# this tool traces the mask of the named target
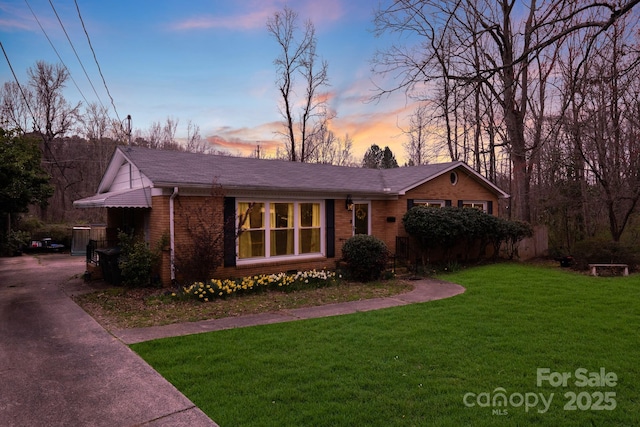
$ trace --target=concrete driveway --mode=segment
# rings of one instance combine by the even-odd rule
[[[0,259],[0,426],[217,426],[207,416],[125,345],[106,331],[67,296],[79,284],[84,269],[84,257],[72,257],[66,253]]]

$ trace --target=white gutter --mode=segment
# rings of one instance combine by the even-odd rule
[[[175,243],[174,206],[174,200],[178,193],[178,187],[174,187],[173,192],[170,197],[169,203],[170,227],[170,269],[171,279],[172,285],[175,281]]]

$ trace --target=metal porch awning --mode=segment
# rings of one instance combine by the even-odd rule
[[[151,188],[146,188],[128,189],[124,190],[102,193],[92,196],[74,201],[73,206],[77,208],[115,207],[128,208],[151,208]]]

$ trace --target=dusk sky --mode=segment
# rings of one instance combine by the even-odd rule
[[[373,11],[378,2],[370,0],[248,0],[244,1],[198,0],[118,0],[100,1],[76,0],[100,66],[120,120],[131,114],[133,129],[145,132],[153,122],[164,122],[168,116],[179,120],[177,136],[184,137],[188,120],[198,125],[202,136],[217,143],[216,148],[238,155],[247,155],[259,144],[272,156],[280,142],[274,132],[281,127],[274,60],[280,53],[278,45],[266,30],[267,19],[287,5],[299,14],[299,25],[308,18],[315,24],[318,43],[317,54],[328,62],[330,85],[327,89],[330,107],[338,114],[331,127],[338,138],[348,134],[354,141],[353,155],[359,160],[370,145],[389,146],[402,165],[405,157],[400,125],[406,127],[407,118],[414,108],[401,93],[377,102],[371,102],[376,82],[382,83],[381,77],[371,74],[371,60],[376,50],[389,45],[390,41],[373,36]],[[65,96],[69,102],[101,101],[115,118],[114,110],[93,57],[74,0],[0,0],[0,38],[20,84],[27,84],[27,69],[40,60],[53,64],[61,62],[48,40],[48,36],[75,81],[68,80]],[[7,63],[3,57],[0,66],[0,83],[14,81]],[[52,3],[94,87],[94,92],[54,12]]]

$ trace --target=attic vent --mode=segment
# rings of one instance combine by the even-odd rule
[[[388,187],[386,187],[382,190],[385,192],[389,192],[392,190]]]
[[[450,175],[450,181],[452,185],[456,185],[458,181],[458,176],[456,172],[451,172]]]

